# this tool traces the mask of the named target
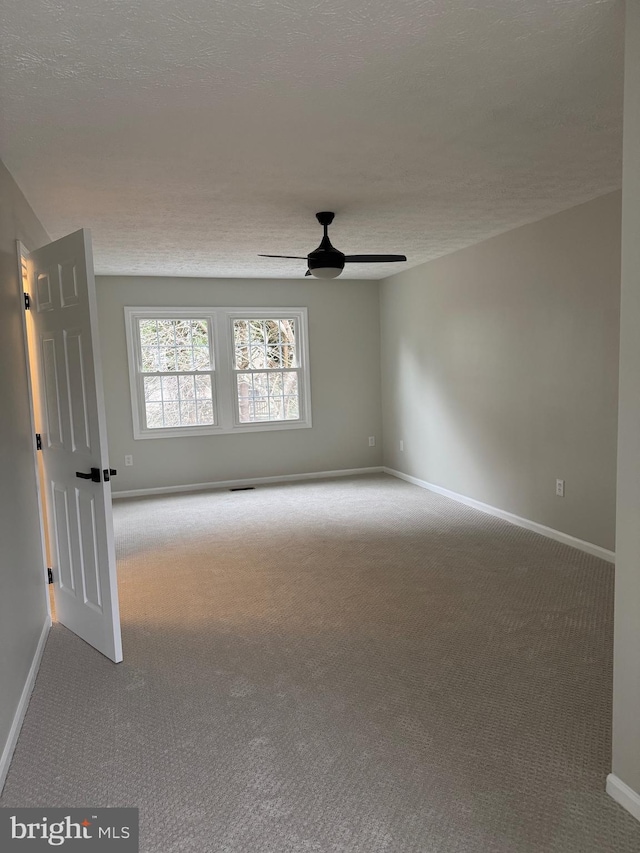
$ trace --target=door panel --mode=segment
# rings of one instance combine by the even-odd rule
[[[100,590],[98,558],[96,547],[98,536],[96,521],[96,507],[94,497],[82,492],[76,488],[75,493],[78,518],[78,526],[81,537],[79,544],[80,548],[80,565],[82,580],[83,602],[98,612],[102,614],[102,606]],[[83,535],[87,531],[90,535]]]
[[[70,397],[71,415],[71,442],[72,450],[90,454],[91,450],[88,421],[88,411],[87,394],[83,366],[83,338],[81,329],[72,329],[64,331],[65,355],[70,387],[75,389],[76,393]]]
[[[109,468],[97,329],[97,312],[89,232],[79,231],[31,253],[28,259],[31,287],[35,295],[35,309],[32,313],[43,396],[41,407],[44,422],[40,426],[43,442],[42,459],[46,484],[47,515],[53,555],[54,594],[57,619],[116,663],[122,659],[115,553],[113,538],[110,482],[79,478],[75,472],[88,473],[94,468],[102,471]]]
[[[42,361],[44,376],[44,387],[45,399],[43,408],[46,416],[46,434],[48,447],[63,449],[64,445],[62,418],[62,409],[60,393],[58,351],[56,336],[42,335],[41,340]]]
[[[78,304],[80,300],[76,275],[76,265],[74,261],[66,261],[59,265],[60,290],[61,294],[61,303],[62,307],[68,307]]]
[[[41,272],[37,274],[35,283],[36,301],[36,310],[38,313],[43,311],[52,310],[53,306],[50,278],[48,272]]]
[[[75,597],[75,575],[72,557],[71,538],[71,526],[69,522],[69,511],[67,491],[64,485],[52,484],[54,531],[53,540],[55,544],[60,589]]]

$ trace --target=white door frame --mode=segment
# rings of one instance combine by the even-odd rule
[[[20,302],[22,317],[23,338],[27,370],[27,381],[29,401],[29,411],[32,439],[34,472],[38,502],[39,534],[41,543],[42,565],[42,575],[45,586],[44,590],[49,627],[52,623],[51,606],[48,585],[48,559],[45,530],[44,499],[42,491],[41,471],[36,444],[36,434],[39,430],[36,421],[34,403],[34,388],[33,377],[35,369],[31,355],[29,343],[29,331],[27,324],[25,296],[28,292],[27,259],[29,253],[22,242],[16,240],[19,291],[17,295]]]

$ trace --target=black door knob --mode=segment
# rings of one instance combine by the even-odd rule
[[[76,477],[78,478],[90,480],[96,483],[101,483],[101,473],[99,468],[91,468],[89,473],[76,472]]]

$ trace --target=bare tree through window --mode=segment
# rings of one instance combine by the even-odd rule
[[[295,420],[300,419],[299,384],[300,365],[296,336],[296,321],[292,318],[264,319],[260,317],[234,320],[234,354],[239,421],[243,423]]]
[[[172,427],[210,425],[215,423],[213,403],[212,368],[209,325],[206,319],[160,319],[140,318],[138,322],[146,420],[146,428],[153,429]]]

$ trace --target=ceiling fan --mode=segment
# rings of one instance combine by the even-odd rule
[[[318,278],[334,278],[339,276],[342,272],[346,263],[376,263],[403,262],[407,260],[406,256],[397,254],[357,255],[346,255],[334,247],[331,243],[328,236],[328,227],[334,219],[334,212],[324,212],[316,213],[317,220],[324,227],[324,235],[319,246],[305,257],[301,256],[288,256],[260,254],[259,257],[307,260],[308,269],[305,276],[313,275]]]

